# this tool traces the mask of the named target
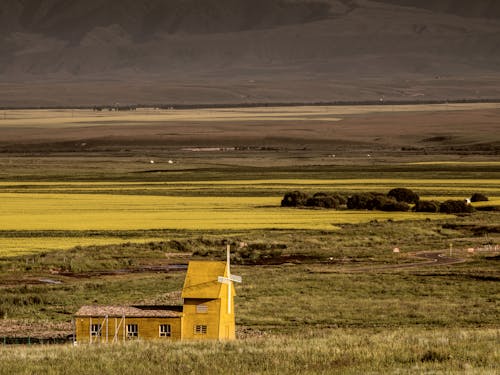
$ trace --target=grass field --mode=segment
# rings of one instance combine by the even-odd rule
[[[63,250],[76,247],[112,245],[120,244],[128,241],[127,239],[116,237],[98,237],[94,236],[84,237],[53,237],[47,236],[45,237],[0,237],[0,257],[11,256],[17,256],[25,254],[42,253],[58,250]],[[158,238],[135,238],[134,242],[142,243],[162,240]]]
[[[70,372],[77,375],[90,373],[111,374],[135,374],[139,373],[160,374],[212,374],[216,373],[239,374],[411,374],[419,373],[438,374],[495,374],[500,357],[498,347],[499,331],[494,329],[396,329],[389,331],[334,329],[316,331],[307,329],[291,335],[269,336],[250,338],[231,343],[206,342],[202,343],[142,343],[134,342],[118,346],[72,347],[0,348],[0,354],[3,359],[0,368],[0,374],[58,374]]]
[[[79,111],[7,111],[0,121],[0,316],[0,374],[118,373],[269,374],[415,374],[496,374],[499,360],[500,317],[499,258],[499,212],[481,211],[462,215],[285,209],[279,207],[282,196],[289,191],[353,193],[363,191],[387,192],[394,187],[408,187],[427,200],[464,199],[479,191],[491,199],[475,207],[500,205],[500,173],[498,169],[498,104],[479,105],[327,107],[169,111],[142,110],[130,113]],[[112,346],[1,346],[2,338],[64,338],[72,333],[71,318],[83,304],[177,304],[186,272],[175,267],[192,259],[223,260],[225,243],[232,243],[234,272],[244,276],[235,300],[238,341],[233,343],[143,342]],[[415,257],[420,251],[438,251],[464,262],[437,266],[431,261]],[[193,152],[198,146],[221,151]]]

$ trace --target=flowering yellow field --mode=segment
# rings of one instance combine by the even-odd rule
[[[69,231],[92,230],[98,231],[163,229],[184,230],[224,230],[279,229],[336,230],[338,224],[367,222],[373,220],[413,220],[426,218],[441,219],[447,215],[405,212],[347,211],[296,209],[279,207],[283,192],[295,189],[353,191],[386,191],[397,186],[405,186],[417,190],[424,199],[444,200],[465,198],[475,191],[486,192],[491,201],[474,205],[500,204],[500,180],[468,180],[354,179],[322,180],[314,179],[269,179],[263,180],[203,181],[189,182],[0,182],[0,201],[2,205],[0,212],[0,229],[6,231],[39,231],[50,230]],[[0,237],[0,255],[12,255],[91,245],[114,244],[129,241],[114,237],[83,238],[79,237],[44,237],[20,238]],[[250,195],[271,195],[267,196],[228,196],[237,191]],[[219,196],[196,196],[202,190]],[[155,239],[134,239],[132,241],[150,241]],[[178,196],[169,195],[175,190]]]
[[[285,209],[279,207],[280,197],[183,197],[95,194],[47,194],[1,193],[0,198],[4,206],[0,214],[0,227],[4,230],[116,230],[161,229],[219,230],[265,229],[315,229],[328,230],[335,229],[335,224],[364,222],[372,220],[402,220],[423,218],[429,216],[437,219],[445,216],[405,213]]]

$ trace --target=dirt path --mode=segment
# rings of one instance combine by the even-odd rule
[[[379,266],[367,267],[359,267],[348,269],[342,270],[347,273],[370,272],[374,272],[392,270],[399,270],[409,268],[416,268],[438,266],[445,265],[449,265],[453,264],[462,263],[467,259],[451,257],[445,255],[444,251],[423,251],[412,254],[413,257],[422,259],[426,259],[428,261],[423,261],[410,263]]]

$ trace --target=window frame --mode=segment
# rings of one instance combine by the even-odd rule
[[[194,334],[197,335],[206,335],[208,330],[208,326],[205,324],[195,324],[194,327]]]
[[[171,337],[172,335],[171,324],[160,324],[159,327],[159,337]],[[162,328],[165,328],[165,330],[162,330]]]
[[[138,324],[134,323],[129,323],[131,324],[127,324],[126,333],[127,338],[131,339],[140,337],[139,336],[139,329]],[[135,330],[134,328],[135,326]]]
[[[101,337],[102,335],[102,324],[98,323],[92,323],[90,326],[90,331],[91,337]]]

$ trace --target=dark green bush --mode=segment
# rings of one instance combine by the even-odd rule
[[[440,202],[434,201],[418,201],[414,207],[414,211],[419,212],[426,212],[435,213],[439,212],[440,204]]]
[[[380,208],[380,210],[385,211],[402,211],[404,212],[409,210],[409,206],[407,203],[403,202],[399,202],[395,200],[389,200],[383,204]]]
[[[483,206],[475,208],[478,211],[492,212],[496,212],[500,211],[500,206]]]
[[[338,201],[339,205],[345,205],[347,202],[347,197],[339,193],[331,193],[327,195]]]
[[[397,188],[390,190],[387,196],[395,199],[399,202],[412,203],[416,203],[419,201],[419,197],[416,193],[409,189],[405,188]]]
[[[395,200],[388,198],[384,195],[377,195],[367,202],[366,207],[367,209],[372,210],[380,210],[383,206],[391,201],[395,202]]]
[[[488,201],[489,200],[487,196],[481,193],[475,193],[471,196],[470,200],[471,202],[475,202]]]
[[[435,201],[423,201],[419,200],[416,204],[414,208],[416,212],[428,212],[435,213],[439,212],[440,208],[440,203]]]
[[[347,199],[347,209],[374,209],[374,205],[378,203],[372,201],[376,198],[386,198],[384,194],[370,192],[366,193],[361,193],[355,194],[351,196]]]
[[[332,197],[328,196],[315,196],[311,198],[309,198],[306,202],[306,206],[311,207],[319,207],[324,208],[335,209],[339,207],[339,202]]]
[[[469,213],[473,211],[473,207],[465,201],[463,200],[448,200],[440,204],[440,209],[438,210],[442,213],[446,213],[450,214],[457,213]]]
[[[293,191],[285,194],[285,195],[281,202],[281,206],[284,207],[296,207],[305,206],[307,201],[309,197],[307,194],[300,191]]]

